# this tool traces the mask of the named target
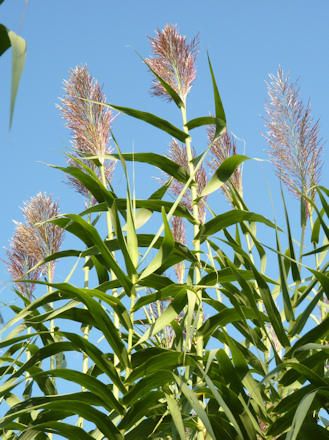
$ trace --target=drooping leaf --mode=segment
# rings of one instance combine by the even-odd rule
[[[130,161],[144,163],[154,166],[160,169],[177,180],[181,182],[187,182],[189,175],[188,171],[183,167],[165,156],[159,154],[157,153],[149,152],[147,153],[123,153],[122,156],[126,161]],[[118,159],[120,155],[116,154],[112,154],[107,156],[109,158],[113,158]]]
[[[253,222],[259,222],[264,224],[270,227],[275,229],[276,225],[261,215],[249,211],[239,210],[235,209],[227,212],[223,214],[218,215],[214,218],[201,226],[200,231],[196,238],[201,240],[202,243],[207,237],[216,233],[223,229],[233,225],[244,221]]]
[[[245,161],[250,159],[249,157],[241,155],[236,154],[224,160],[218,168],[201,193],[201,197],[206,196],[210,194],[223,186],[228,180],[232,175],[237,168]]]
[[[24,68],[26,55],[26,44],[25,40],[14,32],[9,30],[8,35],[12,49],[12,73],[11,90],[10,113],[10,126],[12,125],[15,103],[18,89],[22,73]]]
[[[189,137],[189,135],[176,127],[166,120],[159,117],[151,113],[112,104],[108,105],[113,109],[123,113],[134,118],[136,118],[156,127],[183,142]]]

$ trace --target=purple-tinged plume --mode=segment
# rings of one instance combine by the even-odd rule
[[[22,211],[27,223],[30,227],[35,229],[36,233],[39,237],[43,247],[42,252],[44,258],[58,251],[62,243],[63,237],[63,229],[52,223],[43,223],[53,218],[57,217],[60,213],[58,203],[53,200],[48,194],[39,192],[36,196],[32,197],[29,201],[24,203]]]
[[[34,229],[21,223],[16,223],[16,229],[13,236],[8,250],[7,251],[7,259],[6,264],[13,280],[25,279],[26,280],[37,280],[40,276],[42,272],[42,267],[33,268],[37,265],[42,258],[40,248],[39,238],[37,236]],[[15,282],[17,290],[23,295],[31,300],[31,299],[35,286],[32,282]]]
[[[23,205],[22,211],[27,223],[27,227],[33,232],[33,237],[36,237],[39,251],[38,261],[40,261],[52,254],[58,252],[63,240],[63,229],[52,223],[47,223],[48,220],[58,216],[60,213],[58,203],[53,201],[51,197],[44,193],[39,193]],[[53,276],[54,264],[51,264],[51,276]]]
[[[97,156],[102,164],[104,160],[104,156],[108,153],[108,146],[112,113],[110,108],[95,102],[106,104],[106,98],[99,83],[92,77],[85,66],[77,66],[72,70],[69,78],[64,84],[65,96],[61,100],[61,104],[59,107],[66,122],[68,128],[72,130],[73,140],[73,148],[80,157]]]
[[[186,37],[179,34],[177,28],[172,25],[167,25],[161,30],[157,30],[155,37],[150,37],[151,45],[154,57],[145,60],[148,65],[167,83],[172,87],[184,102],[191,88],[191,86],[196,76],[196,71],[195,64],[198,46],[198,37],[194,37],[190,43],[186,42]],[[169,100],[172,99],[165,89],[161,84],[158,79],[155,79],[152,88],[152,94],[156,96],[162,96]]]
[[[237,150],[236,143],[234,137],[227,132],[222,133],[219,137],[215,137],[215,127],[211,126],[208,130],[208,138],[211,145],[210,149],[212,154],[212,159],[208,163],[209,167],[215,171],[225,160],[234,155],[237,154]],[[233,200],[232,197],[232,191],[231,186],[242,195],[243,190],[242,183],[242,178],[241,169],[239,166],[234,172],[226,184],[224,184],[221,188],[225,196],[231,204]]]
[[[270,75],[267,85],[268,91],[268,100],[265,107],[266,113],[265,121],[267,130],[265,137],[270,147],[269,154],[278,176],[287,186],[292,193],[299,198],[302,196],[315,197],[314,186],[318,184],[320,176],[322,143],[319,137],[319,122],[312,119],[310,104],[304,105],[299,95],[298,84],[289,82],[289,78],[280,67],[276,75]],[[306,201],[307,213],[310,209]]]
[[[115,165],[115,161],[104,158],[112,152],[109,144],[112,115],[110,108],[94,102],[106,103],[106,98],[99,83],[92,77],[85,66],[78,66],[72,70],[68,80],[64,82],[65,95],[61,100],[61,104],[59,107],[66,122],[67,127],[71,129],[72,133],[72,144],[74,152],[73,156],[84,160],[85,164],[94,171],[96,175],[100,178],[100,171],[94,160],[83,159],[91,156],[97,157],[99,162],[103,165],[105,176],[108,180],[111,180]],[[80,193],[85,196],[88,201],[95,203],[89,192],[80,181],[70,176],[69,183]],[[70,158],[68,162],[70,166],[81,168],[77,162]]]

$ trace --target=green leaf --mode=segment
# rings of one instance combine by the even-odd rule
[[[107,268],[112,270],[120,282],[122,286],[126,291],[129,296],[130,294],[132,285],[131,281],[122,270],[99,235],[97,230],[80,216],[75,214],[67,214],[57,219],[51,220],[51,222],[67,230],[77,236],[85,242],[88,247],[95,245],[98,249],[103,258]]]
[[[145,396],[148,392],[155,389],[159,389],[159,387],[163,387],[168,384],[173,382],[171,370],[159,369],[158,371],[152,374],[148,374],[143,377],[131,387],[130,387],[128,392],[124,395],[122,399],[122,403],[128,407],[138,401],[141,397]]]
[[[248,319],[252,320],[257,319],[261,316],[264,321],[268,321],[268,318],[262,312],[256,311],[249,307],[240,306],[240,310],[239,311],[234,308],[226,308],[219,313],[214,315],[207,319],[199,330],[199,333],[205,337],[209,336],[219,327],[225,326],[231,323],[238,321],[245,321]]]
[[[283,347],[289,347],[290,343],[289,339],[286,334],[285,330],[283,326],[281,318],[280,313],[275,303],[271,292],[269,288],[263,275],[259,273],[254,265],[250,262],[259,290],[261,296],[266,310],[271,323],[275,332],[279,340]]]
[[[123,365],[128,365],[128,355],[119,333],[103,307],[99,303],[99,302],[93,299],[90,294],[89,289],[80,289],[65,283],[58,283],[51,285],[61,291],[65,291],[74,294],[79,300],[85,304],[99,329],[102,331],[104,336],[115,352]]]
[[[8,30],[4,25],[0,24],[0,56],[4,53],[10,48],[11,44],[8,34]]]
[[[276,229],[278,227],[276,225],[261,215],[248,211],[235,209],[222,214],[217,216],[203,225],[201,226],[199,234],[195,237],[202,242],[209,236],[214,234],[219,231],[230,226],[244,221],[253,222],[257,222],[262,223],[272,228]]]
[[[319,271],[313,270],[309,268],[308,268],[315,276],[320,283],[328,299],[329,299],[329,277],[323,273]]]
[[[60,170],[69,175],[80,182],[93,196],[99,203],[106,201],[107,207],[111,207],[115,198],[113,194],[105,188],[105,186],[95,177],[82,171],[81,169],[72,166],[66,167],[53,166],[53,168]]]
[[[13,115],[18,88],[21,76],[24,68],[26,55],[26,43],[24,39],[12,31],[9,31],[8,34],[12,48],[12,76],[11,91],[10,114],[10,126],[12,126]]]
[[[191,120],[186,123],[184,126],[190,130],[197,128],[201,126],[215,125],[218,126],[220,131],[222,131],[226,126],[226,122],[220,119],[210,116],[206,116],[202,117],[199,117]]]
[[[276,237],[277,251],[278,251],[277,255],[280,275],[280,285],[282,293],[283,303],[285,316],[288,322],[294,321],[295,319],[289,291],[287,280],[287,275],[283,261],[281,255],[281,249],[278,234],[276,230]]]
[[[131,373],[127,379],[127,383],[132,383],[140,379],[145,378],[154,373],[156,373],[162,370],[171,372],[179,366],[187,365],[191,365],[195,363],[192,357],[181,352],[167,349],[156,348],[141,349],[132,356],[132,364],[133,368]]]
[[[244,436],[243,436],[238,423],[231,410],[219,392],[219,389],[214,384],[211,380],[209,376],[202,371],[202,373],[207,384],[212,393],[220,406],[223,410],[230,421],[234,427],[237,433],[240,440],[244,440]]]
[[[126,107],[114,105],[115,104],[108,104],[108,106],[129,116],[136,118],[156,127],[183,142],[190,136],[183,131],[179,129],[166,120],[159,117],[153,114]]]
[[[169,298],[173,299],[185,289],[188,287],[176,284],[170,284],[170,285],[158,290],[157,292],[148,295],[144,295],[140,298],[136,302],[133,310],[136,311],[145,306],[154,302],[167,300]],[[1,343],[0,346],[1,348]]]
[[[96,425],[102,433],[112,439],[122,440],[123,438],[119,431],[111,421],[110,418],[100,411],[94,408],[90,405],[80,401],[74,400],[70,400],[69,396],[63,399],[63,397],[52,396],[47,398],[39,398],[29,399],[15,406],[21,409],[15,410],[15,407],[11,409],[11,412],[3,417],[1,422],[0,427],[5,427],[7,422],[16,418],[24,413],[39,409],[48,410],[58,410],[66,412],[69,414],[77,414]],[[42,400],[42,403],[36,403]]]
[[[130,197],[127,197],[127,222],[126,226],[127,232],[127,245],[128,251],[132,261],[134,268],[136,268],[138,264],[138,256],[139,258],[138,249],[138,241],[136,233],[134,214]]]
[[[144,59],[143,61],[158,80],[162,86],[175,103],[179,109],[184,107],[184,103],[176,91],[165,81],[163,79],[160,75],[158,75],[156,71],[152,69],[150,65],[148,64],[147,60]]]
[[[43,371],[32,376],[35,377],[43,376],[58,377],[64,379],[72,383],[76,383],[87,389],[92,392],[98,397],[102,399],[107,409],[111,410],[114,409],[120,413],[125,412],[123,407],[114,396],[109,387],[102,382],[90,375],[73,370],[69,369],[57,369],[55,370]]]
[[[329,330],[329,317],[328,317],[324,320],[318,325],[310,330],[305,334],[296,342],[295,343],[287,353],[286,355],[287,357],[293,353],[294,351],[307,344],[308,343],[313,343],[318,341],[322,338],[325,337],[327,338]]]
[[[219,92],[217,84],[213,70],[209,55],[208,56],[208,62],[212,80],[213,88],[214,99],[215,107],[215,111],[216,119],[224,122],[226,127],[226,117],[224,109],[221,98]],[[217,122],[216,125],[215,137],[217,137],[223,130],[223,126]]]
[[[213,440],[216,440],[216,437],[214,433],[210,422],[206,413],[197,396],[186,384],[180,376],[173,375],[178,385],[182,392],[185,396],[193,410],[194,410],[203,423],[206,429],[208,434],[212,437]]]
[[[220,270],[212,271],[206,275],[200,280],[199,285],[216,286],[214,285],[233,282],[239,280],[236,273],[245,280],[254,280],[254,273],[250,270],[239,270],[233,271],[230,267]],[[277,282],[271,279],[264,275],[267,282],[274,284],[278,284]]]
[[[123,153],[122,156],[126,161],[145,163],[156,167],[160,169],[177,180],[184,183],[188,180],[189,176],[188,170],[183,167],[175,162],[171,160],[167,157],[156,153]],[[108,158],[113,158],[118,159],[120,155],[116,154],[112,154],[105,156]]]
[[[185,440],[185,429],[182,417],[181,411],[176,399],[172,396],[168,394],[166,394],[166,398],[168,407],[168,409],[171,415],[176,428],[178,433],[181,440]]]
[[[203,190],[201,194],[201,198],[208,195],[220,188],[225,184],[232,175],[237,168],[245,161],[250,159],[249,157],[242,155],[235,154],[223,161],[212,177]]]
[[[129,241],[129,237],[127,235],[127,242],[123,235],[118,213],[116,205],[116,202],[114,202],[111,209],[113,217],[113,224],[119,247],[123,255],[127,271],[129,276],[131,277],[136,274],[136,264],[133,262],[132,257],[136,258],[136,248],[135,250],[135,254],[129,251],[128,246]],[[128,223],[128,219],[126,224],[131,226],[131,222]]]
[[[156,320],[138,341],[136,345],[140,345],[142,343],[155,335],[162,330],[167,326],[175,319],[176,319],[179,314],[183,309],[187,302],[187,294],[186,289],[184,286],[179,293],[177,293],[174,299],[167,308]]]
[[[293,280],[296,282],[301,280],[298,266],[296,262],[295,250],[294,249],[291,231],[288,213],[285,200],[284,194],[282,188],[281,189],[281,193],[284,209],[286,223],[287,227],[288,237],[290,256],[292,260],[290,260],[291,267]]]
[[[297,334],[300,334],[302,330],[309,320],[312,313],[312,312],[320,300],[321,300],[323,296],[323,292],[321,289],[314,297],[300,314],[296,320],[293,326],[290,331],[290,334],[293,336]]]
[[[101,351],[93,344],[86,339],[77,334],[69,332],[62,332],[63,336],[70,340],[75,350],[83,351],[95,364],[99,370],[105,373],[113,382],[119,389],[125,395],[126,390],[113,364],[102,351]]]
[[[286,436],[286,440],[296,440],[299,433],[302,427],[304,421],[309,412],[314,399],[317,393],[317,390],[304,396],[297,408],[292,424],[291,428]]]
[[[134,203],[137,209],[145,209],[149,211],[161,212],[163,207],[168,214],[174,204],[170,202],[156,199],[154,200],[151,199],[141,200],[136,199]],[[177,206],[175,210],[174,215],[185,218],[191,222],[191,223],[195,223],[195,221],[188,209],[183,206]],[[100,212],[106,212],[108,209],[108,205],[105,203],[101,203],[83,211],[82,215],[86,215],[91,213]],[[117,207],[120,212],[126,209],[126,199],[116,199],[116,203]]]
[[[33,427],[26,430],[19,438],[19,440],[32,440],[36,438],[41,433],[47,432],[63,436],[68,439],[91,440],[95,440],[95,437],[88,434],[82,429],[78,427],[61,422],[48,420],[46,423],[34,423]]]
[[[164,237],[160,249],[152,260],[147,266],[142,273],[139,278],[141,279],[147,277],[153,273],[163,265],[172,253],[174,248],[175,242],[171,231],[164,208],[162,208],[162,216],[164,227]]]
[[[303,254],[302,256],[308,256],[324,252],[328,250],[329,246],[329,244],[327,244],[325,245],[308,252]]]

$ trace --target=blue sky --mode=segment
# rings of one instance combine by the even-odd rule
[[[179,124],[179,116],[171,105],[149,95],[151,76],[134,51],[146,56],[151,54],[147,37],[167,23],[177,24],[181,32],[190,37],[200,33],[200,54],[198,60],[198,77],[194,84],[189,103],[189,113],[191,117],[209,114],[213,109],[209,74],[206,59],[206,50],[210,53],[226,110],[229,127],[242,141],[240,146],[248,156],[266,158],[266,146],[261,134],[263,127],[263,108],[266,95],[265,78],[280,65],[295,79],[299,78],[303,97],[311,100],[314,117],[321,119],[321,134],[324,140],[329,139],[329,127],[327,116],[329,59],[327,55],[329,35],[329,3],[324,1],[288,0],[233,0],[173,1],[157,2],[148,0],[130,1],[94,0],[38,1],[6,0],[0,8],[2,22],[25,38],[28,44],[27,61],[18,96],[12,130],[8,131],[9,111],[10,53],[0,58],[1,81],[0,86],[0,143],[2,163],[0,177],[0,199],[2,203],[2,214],[0,220],[0,247],[8,246],[13,230],[13,219],[21,220],[20,207],[24,201],[40,191],[46,191],[58,199],[64,212],[77,212],[83,208],[83,201],[64,182],[64,177],[57,171],[48,168],[45,163],[65,164],[64,155],[70,148],[69,135],[55,106],[62,93],[62,83],[70,68],[78,64],[87,64],[92,73],[104,86],[104,90],[110,102],[150,111]],[[244,168],[244,189],[249,207],[271,218],[275,215],[280,219],[279,184],[269,163],[249,162]],[[170,139],[153,129],[121,115],[115,122],[114,129],[124,151],[151,151],[165,153]],[[150,194],[156,173],[153,169],[146,175],[143,169],[137,169],[144,176],[137,180],[139,196]],[[8,275],[3,265],[0,269],[1,301],[9,297]],[[195,146],[198,151],[206,146],[206,135],[200,130],[195,138]],[[328,185],[327,163],[328,149],[323,154],[324,162],[322,183]],[[290,206],[298,220],[298,205],[287,195]],[[222,197],[218,202],[217,213],[228,208]],[[117,185],[123,184],[123,180],[117,177]]]

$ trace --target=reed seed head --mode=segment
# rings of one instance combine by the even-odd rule
[[[47,221],[60,215],[58,203],[52,200],[52,199],[49,195],[40,192],[23,205],[22,211],[27,223],[28,227],[34,229],[36,235],[39,239],[38,241],[41,248],[40,251],[42,258],[44,258],[58,251],[62,243],[63,237],[63,230],[55,224],[49,223]]]
[[[208,138],[211,145],[210,149],[212,154],[212,159],[208,163],[209,167],[215,171],[225,160],[232,156],[237,154],[237,148],[235,140],[233,136],[226,131],[219,136],[216,137],[216,131],[214,126],[210,126],[208,130]],[[221,188],[227,200],[231,203],[233,202],[231,185],[242,195],[243,190],[242,183],[242,178],[241,167],[238,167],[231,176],[227,183],[224,184]]]
[[[191,86],[196,76],[196,71],[195,64],[198,47],[198,37],[194,37],[189,44],[185,37],[180,34],[175,26],[167,24],[162,30],[157,30],[155,37],[149,37],[154,57],[145,60],[149,67],[153,70],[167,83],[172,87],[184,102],[191,88]],[[156,96],[163,96],[169,101],[172,99],[165,89],[161,84],[158,79],[154,79],[152,90],[152,94]]]
[[[318,184],[322,165],[321,154],[323,146],[319,136],[319,121],[314,122],[311,113],[310,103],[304,104],[299,96],[298,84],[290,82],[289,76],[285,75],[281,67],[275,75],[271,74],[267,83],[268,99],[265,107],[266,113],[265,122],[267,130],[265,137],[269,145],[269,153],[271,160],[275,167],[277,175],[292,193],[299,198],[306,195],[314,199],[314,186]],[[309,209],[308,203],[306,201],[307,213]]]
[[[109,151],[108,146],[112,113],[109,107],[100,104],[106,104],[106,98],[99,83],[91,76],[86,66],[77,66],[71,71],[69,79],[64,82],[65,95],[61,100],[59,107],[69,129],[71,129],[73,137],[72,142],[73,148],[80,157],[97,156],[102,164],[105,156]]]
[[[14,281],[20,279],[33,280],[37,280],[40,276],[42,272],[42,266],[32,270],[42,258],[40,250],[40,246],[39,239],[32,227],[16,222],[16,229],[13,236],[8,250],[7,251],[7,260],[6,262],[8,270],[15,283],[17,290],[27,298],[31,299],[35,286],[32,282],[22,282]]]

